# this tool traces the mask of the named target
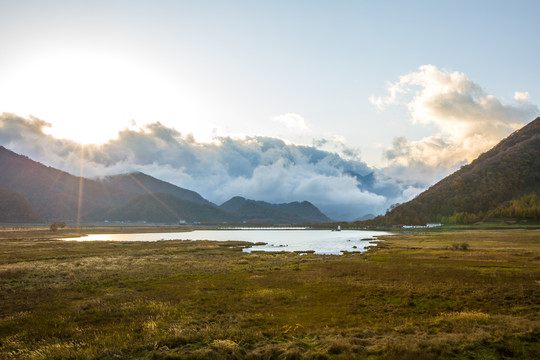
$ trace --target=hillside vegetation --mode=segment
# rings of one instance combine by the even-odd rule
[[[85,219],[90,212],[106,207],[111,207],[119,203],[123,203],[131,196],[120,190],[115,191],[96,181],[75,176],[32,160],[0,146],[0,167],[5,170],[0,172],[0,187],[19,193],[27,199],[34,211],[45,221]]]
[[[161,180],[140,172],[134,172],[136,173],[123,174],[108,176],[99,181],[110,187],[121,191],[128,192],[135,195],[143,195],[151,193],[160,193],[173,195],[179,199],[193,202],[205,205],[213,205],[210,201],[204,199],[201,195],[194,191],[188,190]]]
[[[31,222],[39,221],[40,219],[26,199],[21,194],[4,189],[0,189],[0,222],[8,223]]]

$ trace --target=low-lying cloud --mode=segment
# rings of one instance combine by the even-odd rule
[[[199,143],[190,135],[184,135],[174,129],[158,123],[149,124],[135,129],[126,129],[120,132],[117,138],[101,145],[81,145],[73,141],[57,139],[43,132],[50,124],[36,118],[23,118],[13,114],[4,113],[0,117],[1,143],[8,148],[36,160],[77,175],[81,175],[81,163],[84,177],[95,177],[135,171],[140,171],[182,187],[196,191],[209,200],[219,204],[236,195],[276,203],[307,200],[313,203],[329,216],[335,219],[353,220],[365,214],[383,212],[396,195],[400,196],[407,188],[395,182],[390,185],[377,188],[366,180],[375,170],[358,160],[353,154],[347,159],[334,152],[322,150],[314,146],[300,146],[288,144],[278,138],[260,137],[247,137],[239,139],[227,137],[216,137],[212,143]],[[319,142],[324,146],[336,141],[323,139]]]

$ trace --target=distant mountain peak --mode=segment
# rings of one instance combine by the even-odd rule
[[[101,180],[104,183],[109,186],[133,193],[135,195],[139,195],[151,193],[163,193],[173,195],[181,199],[195,202],[201,204],[212,204],[211,202],[203,198],[201,195],[194,191],[186,189],[180,187],[156,178],[142,172],[138,171],[130,173],[108,176]]]
[[[281,223],[316,223],[328,222],[332,221],[311,203],[307,201],[276,204],[272,204],[267,202],[261,201],[250,200],[240,196],[235,196],[219,207],[237,215],[245,221],[252,222],[259,222],[265,218],[272,219],[276,222]]]

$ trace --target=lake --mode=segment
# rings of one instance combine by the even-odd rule
[[[163,233],[108,234],[94,234],[76,238],[64,239],[64,240],[87,241],[149,241],[172,240],[186,240],[243,241],[255,243],[265,243],[265,245],[256,245],[243,249],[244,252],[262,251],[273,252],[313,252],[317,254],[338,255],[344,252],[364,252],[377,241],[377,237],[392,234],[388,232],[355,230],[332,231],[328,230],[279,230],[197,230],[189,232]]]

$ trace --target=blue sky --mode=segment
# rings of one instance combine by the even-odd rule
[[[105,144],[122,130],[141,131],[146,125],[158,122],[205,145],[217,137],[265,136],[284,140],[288,144],[311,145],[378,169],[386,169],[389,176],[428,183],[455,169],[538,115],[540,100],[538,61],[540,57],[540,1],[138,1],[0,1],[0,48],[0,112],[14,113],[28,119],[30,114],[51,124],[42,130],[58,139],[69,139],[89,144]],[[474,104],[463,105],[470,98]]]

